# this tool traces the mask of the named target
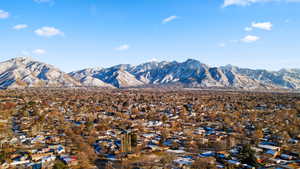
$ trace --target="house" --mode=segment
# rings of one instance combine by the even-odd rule
[[[60,146],[57,147],[56,152],[59,154],[65,153],[65,148],[64,147],[60,145]]]
[[[269,150],[265,151],[265,155],[266,154],[270,156],[270,158],[274,158],[278,156],[279,155],[279,151],[268,149]]]
[[[271,145],[263,144],[259,144],[258,147],[264,149],[278,151],[280,151],[280,147],[275,146]]]
[[[29,160],[25,160],[17,161],[19,160],[15,160],[11,163],[9,164],[13,166],[21,165],[26,164],[31,162]]]
[[[148,144],[145,148],[145,150],[157,151],[161,150],[161,147],[156,145],[150,144]]]
[[[287,160],[292,160],[294,157],[290,155],[286,154],[282,154],[281,153],[280,158]]]
[[[214,157],[216,153],[212,151],[209,151],[199,154],[199,157]]]
[[[33,161],[37,161],[41,160],[46,157],[54,155],[51,153],[36,153],[38,154],[33,154],[32,153],[31,158]]]
[[[68,166],[73,166],[78,164],[78,162],[77,157],[74,156],[64,155],[60,157]]]
[[[172,150],[170,149],[166,151],[166,152],[178,154],[183,154],[187,152],[183,150]]]
[[[47,156],[42,158],[42,163],[51,162],[51,161],[55,161],[56,157],[57,156],[52,155],[51,156]]]
[[[227,162],[232,165],[238,166],[242,164],[238,161],[236,160],[228,160]]]
[[[186,156],[182,157],[179,157],[174,160],[174,162],[180,166],[180,167],[185,166],[192,165],[194,161],[192,157]]]

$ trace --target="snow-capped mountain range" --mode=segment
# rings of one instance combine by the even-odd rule
[[[23,57],[20,57],[12,59],[0,63],[0,88],[4,89],[9,88],[13,88],[36,87],[57,87],[64,86],[68,87],[80,85],[82,84],[76,80],[72,77],[51,65],[40,62],[30,58]]]
[[[207,88],[222,88],[249,89],[300,89],[300,69],[282,69],[278,71],[257,70],[245,68],[241,68],[229,65],[218,67],[212,67],[193,59],[189,59],[184,62],[178,62],[174,61],[170,62],[165,61],[159,62],[153,61],[134,66],[126,64],[122,64],[107,68],[90,68],[72,72],[66,73],[51,65],[37,61],[31,58],[25,57],[18,57],[0,63],[0,88],[5,89],[31,87],[78,87],[82,86],[89,87],[102,87],[113,88],[136,87],[151,86],[155,87],[172,86],[176,86],[196,88],[196,87]]]

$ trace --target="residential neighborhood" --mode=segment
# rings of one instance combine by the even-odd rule
[[[248,92],[230,91],[224,92],[199,90],[192,91],[186,90],[174,91],[166,89],[153,90],[149,89],[113,89],[109,90],[93,89],[50,89],[10,90],[0,92],[0,125],[1,135],[0,164],[1,168],[30,168],[34,169],[45,168],[92,168],[146,168],[176,168],[180,169],[213,168],[300,168],[300,96],[294,93]]]

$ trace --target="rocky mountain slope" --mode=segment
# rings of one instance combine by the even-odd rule
[[[96,68],[92,69],[90,68],[86,68],[88,69],[79,70],[81,71],[73,72],[69,73],[69,75],[73,77],[77,80],[84,86],[88,86],[105,87],[110,87],[114,88],[114,86],[110,84],[104,82],[98,78],[92,77],[95,75],[99,73],[102,69],[103,68]]]
[[[229,65],[218,67],[212,67],[193,59],[189,59],[184,62],[165,62],[149,62],[134,66],[126,64],[122,64],[107,68],[90,68],[72,72],[67,74],[52,66],[44,63],[39,62],[29,58],[16,58],[0,63],[0,87],[4,89],[9,88],[32,87],[67,87],[76,86],[120,88],[129,87],[140,87],[152,85],[161,86],[174,85],[184,87],[219,88],[254,89],[300,89],[300,69],[284,69],[277,71],[257,70],[245,68],[241,68]]]
[[[56,68],[51,65],[39,62],[27,57],[20,57],[12,59],[0,63],[0,88],[4,89],[11,88],[37,87],[57,87],[68,86],[66,87],[75,86],[80,86],[81,84],[76,80],[72,77]]]
[[[253,72],[249,74],[245,73],[243,70],[233,66],[217,67],[211,67],[196,60],[189,59],[186,61],[181,63],[176,61],[170,62],[149,62],[134,66],[126,64],[114,66],[109,68],[93,71],[95,73],[89,73],[91,70],[86,71],[82,70],[70,73],[71,76],[75,77],[79,74],[86,74],[94,78],[99,79],[116,87],[125,87],[149,85],[156,85],[160,86],[169,85],[179,85],[183,87],[191,87],[214,88],[227,88],[250,89],[266,89],[289,88],[296,89],[299,84],[297,79],[289,79],[289,82],[298,82],[294,87],[285,85],[285,83],[271,83],[262,80],[255,76],[249,76],[257,71],[252,69]],[[273,71],[268,73],[273,74]]]

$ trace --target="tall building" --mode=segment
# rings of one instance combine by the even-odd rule
[[[124,153],[128,153],[132,152],[132,148],[136,147],[137,145],[137,134],[134,132],[130,130],[124,130],[121,134],[121,152]]]
[[[121,149],[122,153],[127,153],[131,152],[132,148],[131,141],[132,134],[131,131],[124,131],[121,136]]]

